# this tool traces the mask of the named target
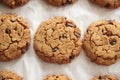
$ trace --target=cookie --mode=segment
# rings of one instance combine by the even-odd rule
[[[112,8],[110,9],[116,8],[120,6],[120,0],[91,0],[92,2],[97,4],[101,6],[101,7]]]
[[[73,3],[77,1],[75,0],[45,0],[50,4],[51,4],[55,6],[59,6],[69,4],[73,4]]]
[[[68,76],[62,75],[49,75],[51,76],[47,76],[44,80],[71,80]]]
[[[81,50],[82,42],[80,40],[81,33],[80,30],[73,21],[69,20],[68,20],[64,17],[55,17],[53,18],[48,19],[50,20],[45,21],[42,23],[41,24],[37,30],[34,38],[34,48],[38,56],[43,60],[47,62],[54,63],[62,64],[71,62],[71,61],[74,57],[78,56]]]
[[[85,50],[88,57],[90,58],[92,62],[96,62],[96,63],[101,65],[105,65],[107,66],[115,63],[118,58],[119,60],[120,56],[120,22],[115,21],[111,20],[101,20],[97,21],[93,23],[88,27],[87,32],[85,36],[83,41],[84,47]]]
[[[115,76],[111,75],[105,75],[103,76],[97,76],[92,79],[93,80],[118,80]]]
[[[23,80],[22,77],[21,77],[18,75],[10,71],[0,71],[0,80]]]
[[[3,2],[7,5],[12,8],[15,8],[23,5],[27,3],[29,0],[3,0]]]
[[[17,17],[19,16],[16,14],[1,14],[0,17],[0,61],[8,61],[19,58],[20,57],[27,51],[30,43],[30,31],[29,26],[25,19],[21,17]]]

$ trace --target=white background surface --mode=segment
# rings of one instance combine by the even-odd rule
[[[76,58],[69,64],[62,65],[46,63],[39,59],[38,58],[35,53],[33,47],[33,42],[34,34],[36,30],[41,22],[46,20],[51,17],[58,16],[65,16],[69,19],[73,20],[78,25],[81,30],[82,34],[82,40],[88,26],[94,21],[101,19],[114,19],[120,21],[120,8],[115,9],[113,10],[102,8],[91,3],[87,0],[79,0],[74,4],[61,7],[56,7],[46,4],[44,0],[30,0],[30,2],[24,6],[15,9],[11,9],[7,7],[2,4],[0,4],[0,14],[3,13],[17,13],[18,15],[23,17],[26,18],[30,26],[32,38],[31,40],[31,44],[29,50],[19,59],[13,61],[7,62],[1,62],[0,65],[0,70],[10,70],[20,75],[25,79],[23,80],[43,80],[44,77],[49,74],[63,74],[67,75],[74,80],[91,80],[93,76],[97,75],[110,74],[117,75],[115,76],[120,77],[120,60],[119,60],[114,64],[110,66],[101,66],[91,62],[86,56],[83,50],[80,55]]]

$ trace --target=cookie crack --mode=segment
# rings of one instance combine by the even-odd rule
[[[0,27],[3,25],[4,21],[0,20],[3,22],[0,24]]]
[[[99,56],[95,53],[97,52],[94,53],[97,55],[97,58],[101,58],[105,60],[111,60],[115,59],[116,61],[117,57],[116,59],[117,55],[115,55],[115,56],[111,58],[109,57],[105,57],[104,59],[103,55]],[[101,50],[104,51],[108,54],[109,54],[108,50],[110,50],[110,48],[108,49]]]
[[[99,58],[101,58],[105,60],[113,60],[113,59],[117,60],[116,56],[112,58],[104,58],[100,56],[95,57],[98,58],[96,60]]]
[[[3,54],[1,55],[3,55],[8,59],[10,58],[6,55],[5,54],[4,52],[9,49],[12,44],[17,43],[18,46],[18,41],[14,41],[12,40],[12,36],[9,35],[11,34],[8,34],[11,40],[11,42],[7,48],[3,50]]]
[[[23,25],[21,26],[25,29],[28,27],[25,25],[17,19],[16,18],[17,23],[21,25]]]
[[[13,78],[11,77],[5,76],[5,77],[1,75],[0,78],[2,80],[13,80]]]
[[[8,34],[10,38],[11,42],[8,46],[7,48],[3,50],[3,51],[7,50],[10,46],[11,43],[12,45],[13,40],[12,42],[12,36],[11,38],[10,34]],[[0,45],[2,45],[1,43]]]
[[[1,55],[2,55],[8,59],[10,59],[7,55],[6,56],[4,52],[10,48],[11,44],[12,44],[14,43],[10,43],[8,47],[5,49],[3,51]]]
[[[90,42],[93,42],[93,40],[91,39],[94,33],[95,32],[91,33],[90,38],[89,37],[90,44],[93,44]],[[93,46],[91,45],[90,46],[93,48]],[[94,42],[94,43],[95,43],[96,42]]]

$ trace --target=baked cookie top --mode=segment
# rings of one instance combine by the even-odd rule
[[[92,79],[93,80],[118,80],[115,76],[111,75],[105,75],[103,76],[97,76]]]
[[[45,0],[50,4],[51,4],[55,6],[59,6],[68,4],[72,4],[77,0]]]
[[[49,75],[51,76],[47,76],[44,80],[72,80],[70,78],[64,75]]]
[[[98,63],[96,64],[106,65],[107,65],[107,66],[112,64],[115,63],[118,58],[120,58],[120,23],[116,21],[108,20],[99,20],[101,21],[97,21],[93,23],[88,27],[87,32],[85,36],[83,41],[84,47],[85,50],[87,55],[91,60],[92,61]]]
[[[116,8],[120,6],[120,0],[91,0],[92,2],[97,4],[101,6],[101,7],[112,8]]]
[[[55,17],[53,18],[48,19],[50,20],[45,21],[42,23],[41,24],[37,30],[34,38],[34,48],[39,57],[43,60],[49,62],[63,64],[63,63],[67,63],[71,62],[71,61],[74,57],[78,56],[81,50],[82,42],[81,44],[80,38],[81,34],[80,30],[73,21],[69,20],[68,20],[64,17]]]
[[[15,7],[21,6],[27,3],[29,0],[2,0],[5,4],[12,8],[17,8]]]
[[[23,54],[25,53],[29,46],[30,42],[30,31],[29,26],[25,19],[21,17],[17,17],[19,16],[15,14],[1,14],[0,17],[0,61],[8,61],[18,58]]]
[[[10,71],[0,71],[0,80],[23,80],[22,77],[21,77],[18,75]]]

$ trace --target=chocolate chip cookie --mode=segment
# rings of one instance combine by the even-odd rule
[[[49,75],[51,76],[47,76],[44,80],[72,80],[70,78],[64,75]]]
[[[18,75],[10,71],[0,71],[0,80],[23,80],[22,77],[21,77]]]
[[[120,0],[91,0],[92,2],[97,4],[101,6],[101,7],[112,8],[116,8],[120,6]]]
[[[41,24],[37,30],[37,31],[34,38],[34,48],[38,56],[43,60],[47,62],[54,63],[62,64],[71,62],[72,59],[74,59],[74,57],[78,56],[81,50],[82,42],[81,44],[80,38],[81,34],[80,30],[73,21],[69,20],[66,19],[68,18],[62,17],[55,17],[53,18],[48,19],[50,20],[45,21],[42,23]]]
[[[30,31],[29,26],[25,19],[21,17],[17,17],[19,16],[16,14],[1,14],[0,17],[0,61],[8,61],[19,58],[20,56],[21,58],[21,55],[25,53],[29,46],[30,42]]]
[[[85,36],[83,41],[84,47],[85,50],[87,55],[91,60],[92,62],[96,62],[96,63],[101,65],[105,65],[107,66],[112,64],[116,62],[116,60],[120,58],[120,22],[115,21],[111,20],[99,20],[101,21],[97,21],[93,23],[88,27],[87,32]]]
[[[45,0],[50,4],[51,4],[55,6],[59,6],[68,4],[72,4],[77,0]]]
[[[105,75],[103,76],[97,76],[92,79],[93,80],[118,80],[115,76],[111,75]]]
[[[3,0],[3,2],[7,5],[12,8],[15,8],[23,5],[27,3],[29,0]]]

